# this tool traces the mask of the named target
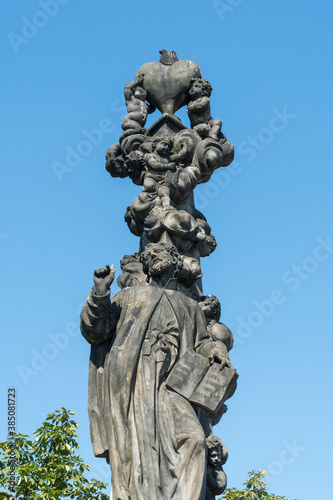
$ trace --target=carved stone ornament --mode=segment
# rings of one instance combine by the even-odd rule
[[[142,189],[125,213],[125,220],[131,232],[140,238],[138,251],[121,259],[122,274],[116,279],[121,291],[110,299],[110,288],[115,276],[115,268],[107,266],[94,271],[94,284],[81,314],[81,330],[84,337],[91,345],[88,406],[92,444],[96,456],[105,458],[111,466],[112,483],[111,500],[211,500],[225,491],[227,480],[223,468],[228,456],[226,446],[213,433],[213,429],[227,409],[225,402],[235,392],[238,376],[227,354],[233,347],[233,333],[220,321],[221,307],[218,298],[213,295],[203,295],[200,258],[211,255],[217,244],[206,218],[195,207],[193,191],[197,185],[208,181],[217,168],[229,166],[233,159],[234,149],[221,130],[222,122],[211,115],[210,97],[212,90],[210,83],[203,79],[199,66],[192,61],[179,60],[175,52],[162,49],[160,61],[147,63],[139,68],[134,80],[125,85],[124,94],[128,113],[122,121],[119,141],[106,152],[106,168],[112,177],[129,178]],[[175,114],[182,106],[187,106],[189,124],[184,124]],[[162,113],[150,127],[146,128],[147,117],[157,109]]]

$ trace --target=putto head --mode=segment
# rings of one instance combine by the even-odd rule
[[[208,451],[208,462],[210,466],[214,468],[217,467],[222,464],[223,460],[223,456],[224,446],[222,442],[217,436],[211,435],[206,439],[206,443]]]
[[[218,437],[214,435],[210,435],[206,440],[206,444],[208,452],[208,462],[211,467],[214,468],[225,464],[228,458],[228,451],[226,447],[222,441]]]
[[[170,152],[173,146],[173,139],[167,136],[159,136],[154,139],[152,145],[152,150],[154,151],[158,145],[162,143],[166,145],[168,148]]]
[[[199,305],[201,308],[205,316],[216,321],[219,321],[221,314],[221,305],[219,299],[214,295],[205,295],[207,296],[202,296],[199,301]]]
[[[213,89],[209,81],[203,79],[197,78],[193,79],[191,79],[191,89],[194,87],[201,87],[202,91],[202,95],[205,96],[210,97],[211,94]]]
[[[134,94],[137,99],[145,101],[146,97],[147,97],[147,92],[143,87],[139,86],[137,86],[134,91]]]

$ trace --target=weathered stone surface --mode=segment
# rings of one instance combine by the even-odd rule
[[[233,145],[227,141],[221,130],[222,122],[212,117],[210,102],[212,88],[209,82],[203,79],[200,68],[193,61],[179,60],[174,52],[168,53],[163,49],[160,62],[145,63],[137,72],[136,79],[125,86],[124,92],[128,113],[122,123],[123,132],[118,143],[111,147],[106,154],[106,167],[112,177],[130,177],[134,183],[143,186],[142,191],[126,212],[125,219],[132,233],[140,237],[140,252],[150,242],[166,241],[175,246],[183,254],[196,259],[209,255],[216,249],[216,241],[206,220],[196,209],[194,203],[193,191],[198,184],[208,181],[217,168],[228,166],[233,161],[234,150]],[[174,113],[186,104],[191,127],[190,130]],[[145,128],[147,117],[156,107],[163,113],[149,129]]]
[[[175,52],[161,51],[160,63],[145,63],[137,72],[135,79],[125,86],[124,93],[128,113],[121,125],[123,130],[119,139],[106,153],[106,168],[112,177],[129,178],[143,189],[126,211],[125,219],[131,232],[140,238],[139,251],[121,259],[122,274],[117,281],[121,290],[110,300],[110,288],[115,276],[114,266],[99,268],[94,272],[94,285],[81,314],[81,332],[91,346],[88,405],[92,444],[96,456],[106,458],[112,468],[112,500],[212,500],[226,488],[226,476],[222,467],[228,457],[226,447],[213,433],[213,427],[226,411],[225,402],[235,391],[238,376],[230,361],[228,353],[233,345],[232,332],[220,321],[220,304],[216,296],[203,296],[202,289],[200,258],[209,255],[215,250],[217,243],[203,214],[195,208],[193,192],[198,183],[207,182],[216,169],[230,164],[233,158],[233,147],[221,131],[222,121],[212,118],[210,102],[211,87],[208,81],[202,79],[200,68],[191,61],[180,61]],[[190,129],[173,113],[187,104]],[[149,129],[145,128],[148,115],[157,108],[163,113]]]
[[[163,113],[174,113],[188,102],[188,95],[191,85],[191,80],[195,78],[201,78],[201,71],[197,64],[191,61],[184,60],[177,61],[170,65],[161,64],[160,62],[153,62],[147,63],[140,67],[137,73],[137,78],[142,75],[144,81],[143,86],[147,93],[147,99],[158,109]]]

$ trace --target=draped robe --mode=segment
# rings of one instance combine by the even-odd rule
[[[91,346],[88,406],[92,444],[96,456],[107,458],[110,462],[112,478],[112,500],[204,500],[206,488],[206,454],[205,435],[195,411],[190,402],[166,386],[166,380],[176,361],[187,351],[208,352],[212,341],[208,337],[205,320],[201,310],[195,301],[176,290],[176,280],[171,279],[165,288],[149,285],[122,289],[110,302],[109,293],[99,297],[92,290],[81,313],[81,332]]]

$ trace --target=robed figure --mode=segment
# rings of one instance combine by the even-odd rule
[[[106,458],[110,462],[112,477],[112,500],[206,500],[206,472],[207,454],[206,437],[194,407],[188,400],[168,387],[166,381],[176,362],[187,352],[197,353],[213,361],[221,363],[221,367],[228,362],[225,346],[209,337],[204,316],[196,301],[177,290],[177,274],[182,264],[182,258],[174,247],[159,243],[148,245],[141,257],[148,280],[147,285],[124,288],[110,300],[110,286],[114,278],[114,268],[108,266],[95,271],[93,287],[81,314],[81,328],[83,336],[91,345],[91,353],[89,377],[89,412],[91,435],[95,455]]]

